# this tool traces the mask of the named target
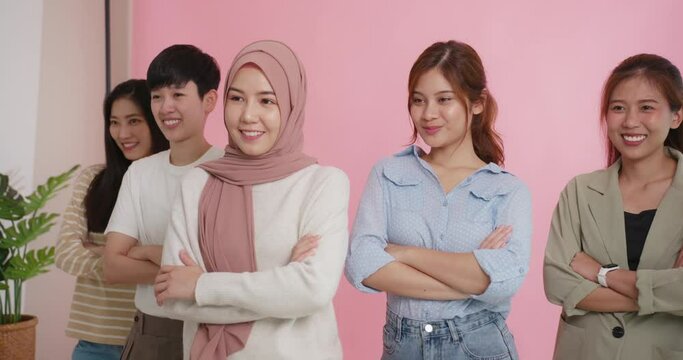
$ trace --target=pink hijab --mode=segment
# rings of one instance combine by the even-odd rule
[[[247,64],[255,64],[263,72],[273,88],[279,106],[281,121],[280,132],[274,146],[265,154],[253,157],[246,155],[230,140],[223,158],[199,166],[210,174],[200,199],[199,218],[199,246],[208,272],[252,272],[257,271],[254,250],[254,233],[252,191],[253,185],[275,181],[315,163],[316,159],[302,153],[303,139],[304,108],[306,93],[306,84],[303,66],[292,50],[282,43],[274,41],[258,41],[247,46],[237,55],[229,71],[225,88],[226,94],[238,70]],[[201,324],[195,337],[191,350],[191,360],[224,360],[227,356],[244,348],[251,332],[253,322],[219,325]]]

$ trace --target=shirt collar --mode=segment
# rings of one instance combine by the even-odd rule
[[[413,156],[424,169],[431,170],[425,166],[425,161],[420,158],[421,155],[425,154],[425,151],[418,146],[414,144],[407,147],[401,151],[395,154],[396,157]],[[507,173],[507,171],[503,169],[495,163],[490,162],[473,173],[470,178],[477,174],[481,172],[488,172],[496,174],[503,173]]]

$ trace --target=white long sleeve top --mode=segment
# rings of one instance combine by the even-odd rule
[[[348,240],[348,214],[349,182],[346,175],[337,168],[311,165],[283,179],[253,186],[253,196],[256,272],[234,273],[223,272],[203,273],[197,283],[195,293],[196,301],[168,301],[163,305],[170,317],[184,320],[184,357],[189,360],[189,351],[199,323],[225,324],[251,321],[255,322],[245,348],[228,356],[230,360],[257,359],[342,359],[342,353],[332,301],[337,289],[343,269]],[[208,175],[203,169],[192,169],[182,181],[180,192],[173,206],[162,258],[162,264],[181,265],[178,254],[185,248],[205,271],[205,266],[198,243],[198,204]],[[307,234],[321,235],[316,254],[302,262],[289,263],[292,249],[299,238]],[[223,235],[227,242],[230,238],[230,233]]]

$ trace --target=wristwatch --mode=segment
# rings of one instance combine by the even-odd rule
[[[619,269],[619,265],[612,263],[611,264],[603,265],[600,269],[597,277],[598,281],[599,284],[604,287],[609,287],[607,283],[607,279],[606,277],[608,272]]]

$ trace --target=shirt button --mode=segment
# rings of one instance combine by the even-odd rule
[[[139,319],[138,315],[135,315],[134,318],[134,322],[137,322]]]
[[[426,324],[424,328],[427,333],[431,333],[433,330],[433,326],[430,324]]]
[[[612,329],[612,334],[615,338],[619,338],[623,337],[625,333],[624,328],[620,326],[617,326]]]

